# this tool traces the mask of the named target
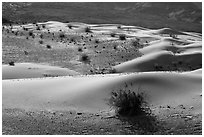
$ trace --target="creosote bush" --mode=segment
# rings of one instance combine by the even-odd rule
[[[78,47],[78,51],[81,52],[83,51],[82,47]]]
[[[121,89],[118,91],[114,91],[111,93],[111,97],[109,101],[109,105],[113,106],[115,108],[116,112],[117,115],[122,116],[134,116],[144,114],[146,110],[146,104],[147,104],[144,99],[144,94],[138,90],[138,92],[136,92],[129,90],[127,92],[127,89]]]
[[[38,42],[41,44],[43,44],[43,41],[41,40]]]
[[[12,60],[11,62],[9,62],[10,67],[11,66],[15,66],[15,64]]]
[[[84,62],[85,63],[89,63],[90,61],[89,56],[87,54],[83,53],[80,57],[80,61]]]
[[[120,34],[119,37],[120,40],[126,40],[126,35],[124,34]]]
[[[84,28],[85,32],[91,32],[91,30],[89,26],[88,26]]]
[[[50,45],[46,45],[47,48],[50,49],[51,49],[51,46]]]
[[[111,37],[115,37],[116,34],[112,32],[110,33]]]

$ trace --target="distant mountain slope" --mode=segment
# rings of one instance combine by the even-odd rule
[[[10,20],[14,22],[32,22],[54,20],[65,22],[68,21],[75,21],[89,23],[115,23],[129,25],[135,25],[152,28],[171,27],[169,28],[187,31],[191,31],[202,32],[202,9],[201,7],[202,3],[166,3],[150,2],[146,3],[142,2],[126,3],[113,2],[109,3],[102,3],[97,2],[93,3],[89,2],[61,3],[46,3],[42,2],[26,3],[10,3],[4,2],[2,14],[4,19]]]

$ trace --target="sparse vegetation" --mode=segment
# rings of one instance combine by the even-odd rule
[[[139,87],[138,91],[134,91],[128,90],[127,92],[127,88],[123,89],[118,90],[120,91],[115,91],[111,92],[111,97],[109,101],[109,104],[115,108],[116,112],[117,115],[122,116],[134,116],[142,114],[146,111],[146,106],[147,104],[144,99],[144,93],[142,93],[140,88]]]
[[[11,66],[15,66],[15,64],[12,60],[11,62],[9,62],[10,67]]]
[[[38,42],[41,44],[43,44],[43,41],[41,40]]]
[[[70,29],[72,29],[73,26],[70,24],[69,24],[66,26]]]
[[[80,59],[78,59],[82,62],[86,63],[90,63],[90,59],[88,55],[84,53],[80,56]]]
[[[51,49],[51,45],[47,44],[46,47],[49,49]]]
[[[59,36],[61,39],[65,38],[65,34],[64,33],[60,33]]]
[[[113,32],[110,33],[111,37],[115,37],[116,34]]]
[[[126,35],[124,34],[120,34],[119,37],[120,40],[126,40]]]
[[[78,51],[81,52],[83,51],[82,47],[78,47]]]
[[[88,26],[84,28],[85,32],[88,32],[86,33],[91,32],[91,30],[89,26]]]
[[[140,45],[139,41],[140,43],[140,39],[138,38],[136,38],[131,41],[131,45],[134,47],[139,47]]]

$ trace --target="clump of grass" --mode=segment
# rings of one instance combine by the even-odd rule
[[[82,47],[78,47],[78,51],[81,52],[83,51]]]
[[[72,29],[73,26],[70,24],[69,24],[66,26],[70,29]]]
[[[121,25],[118,25],[117,28],[120,29],[121,29]]]
[[[29,36],[33,36],[33,32],[31,31],[29,31]]]
[[[65,34],[64,33],[60,33],[59,36],[61,39],[65,38]]]
[[[90,63],[90,59],[88,55],[84,53],[80,56],[80,59],[78,59],[82,62],[86,63]]]
[[[49,49],[53,48],[50,46],[52,45],[47,44],[46,47]]]
[[[15,65],[14,61],[10,61],[12,62],[9,62],[10,67],[11,66],[15,66]]]
[[[115,37],[116,34],[113,32],[110,33],[111,37]]]
[[[99,43],[99,39],[95,39],[95,43],[99,44],[97,43]]]
[[[120,40],[126,40],[126,35],[124,34],[120,34],[119,37]]]
[[[44,24],[43,23],[42,28],[46,28],[46,25]]]
[[[109,104],[114,107],[115,107],[116,113],[117,115],[122,116],[134,116],[144,114],[144,113],[146,110],[146,104],[147,104],[144,99],[144,94],[140,91],[136,92],[129,90],[127,92],[127,89],[120,89],[119,91],[115,91],[111,92],[111,99],[110,97]]]
[[[140,45],[140,40],[141,39],[137,38],[135,39],[134,39],[131,41],[131,45],[134,47],[139,47]]]
[[[38,42],[41,44],[43,44],[43,41],[41,40]]]
[[[91,32],[91,30],[89,26],[88,26],[84,28],[84,31],[88,33],[89,32]]]
[[[36,30],[40,30],[40,26],[38,26],[37,25]]]
[[[40,34],[40,38],[42,39],[43,38],[43,34]]]

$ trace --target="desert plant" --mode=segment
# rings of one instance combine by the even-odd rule
[[[131,42],[131,45],[134,47],[138,47],[140,45],[139,41],[140,43],[140,39],[139,38],[135,38],[137,39],[133,39]]]
[[[64,33],[60,33],[59,36],[61,39],[64,38],[65,38],[65,34]]]
[[[66,26],[70,29],[72,29],[73,26],[70,24],[69,24]]]
[[[10,67],[11,66],[15,66],[15,64],[12,60],[11,62],[9,62]]]
[[[51,46],[47,44],[46,47],[49,49],[51,49]]]
[[[47,26],[44,24],[43,23],[42,28],[45,28]]]
[[[95,43],[99,44],[97,43],[99,43],[99,39],[95,39]]]
[[[115,37],[116,34],[113,32],[110,33],[111,37]]]
[[[38,42],[41,44],[43,44],[43,41],[41,40]]]
[[[29,31],[29,36],[33,36],[33,32],[31,31]]]
[[[40,34],[40,38],[42,39],[43,38],[43,34]]]
[[[87,32],[91,32],[91,30],[89,26],[88,26],[84,28],[84,31]]]
[[[81,52],[83,51],[82,47],[78,47],[78,51]]]
[[[119,91],[115,91],[111,92],[111,97],[109,101],[109,104],[114,107],[115,107],[116,113],[117,115],[122,116],[134,116],[142,114],[146,111],[146,104],[147,104],[144,99],[144,95],[143,93],[139,91],[141,89],[138,89],[138,92],[130,91],[132,90],[127,91],[127,89],[120,89]]]
[[[124,34],[120,34],[119,37],[120,40],[126,40],[126,35]]]
[[[38,26],[37,25],[36,30],[40,30],[40,26]]]
[[[118,25],[117,28],[120,29],[121,29],[121,25]]]
[[[80,59],[79,60],[85,63],[89,63],[90,61],[89,56],[87,54],[83,53],[80,57]]]

